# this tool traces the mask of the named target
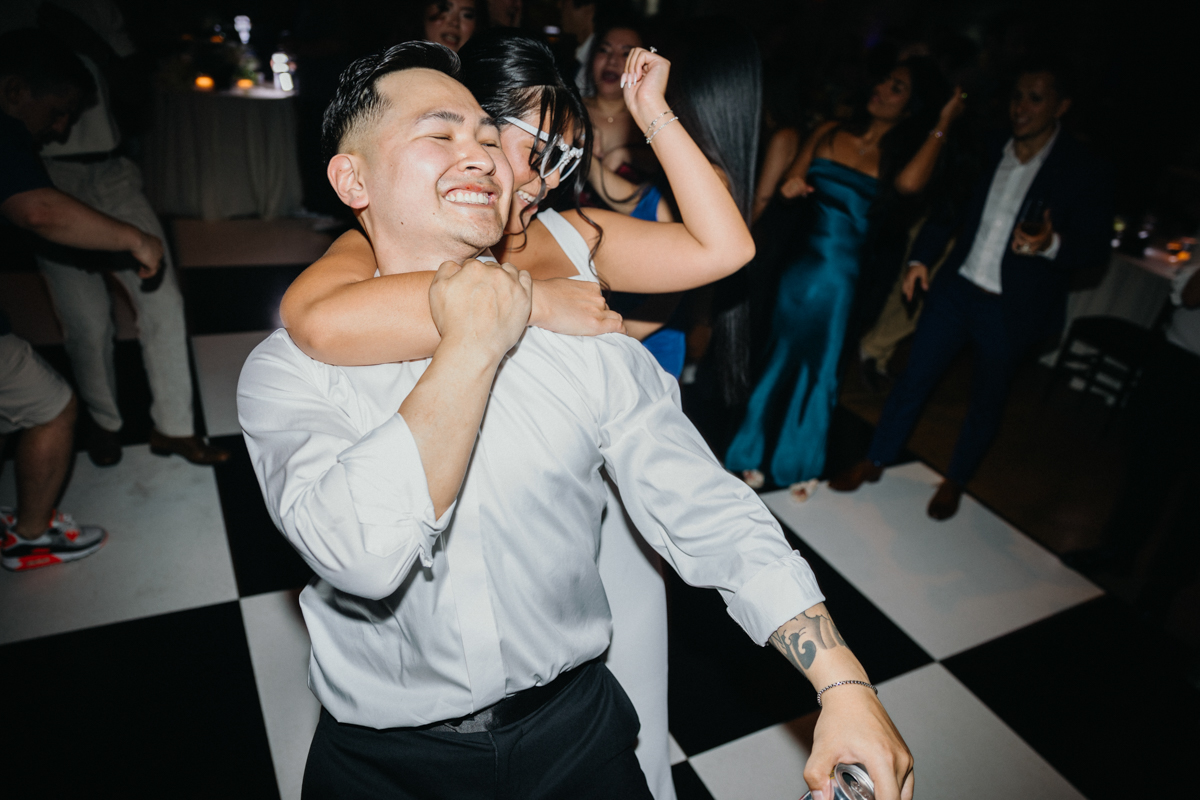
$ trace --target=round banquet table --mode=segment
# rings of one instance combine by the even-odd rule
[[[224,92],[188,91],[159,94],[154,125],[146,139],[143,165],[147,195],[158,213],[214,220],[253,215],[266,219],[288,215],[301,209],[302,193],[296,147],[296,117],[292,93],[263,87],[246,90],[235,89]]]
[[[1064,341],[1075,318],[1087,316],[1112,316],[1124,319],[1146,328],[1153,327],[1170,296],[1171,280],[1179,266],[1160,259],[1133,256],[1114,251],[1098,284],[1093,287],[1072,292],[1068,295],[1066,319],[1062,335]],[[1051,367],[1057,356],[1057,349],[1042,356],[1041,362]],[[1084,347],[1077,343],[1076,348]]]

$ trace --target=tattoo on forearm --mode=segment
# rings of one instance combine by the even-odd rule
[[[831,618],[823,614],[809,615],[803,612],[771,635],[770,641],[791,663],[803,672],[807,671],[813,664],[820,650],[826,650],[847,645]]]

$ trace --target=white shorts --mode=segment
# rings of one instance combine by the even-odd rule
[[[68,384],[27,342],[13,334],[0,336],[0,435],[45,424],[59,416],[71,400],[72,392]]]

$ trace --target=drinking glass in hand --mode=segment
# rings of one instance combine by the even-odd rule
[[[1019,226],[1021,231],[1028,236],[1037,236],[1044,231],[1046,224],[1045,214],[1049,207],[1042,198],[1031,198],[1026,203],[1020,218]]]

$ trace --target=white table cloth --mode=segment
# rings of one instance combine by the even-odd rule
[[[291,93],[257,86],[253,89],[222,92],[186,91],[159,94],[154,126],[146,140],[144,167],[147,194],[158,213],[211,220],[253,215],[266,219],[289,215],[301,208],[302,194],[296,147],[296,116]]]

